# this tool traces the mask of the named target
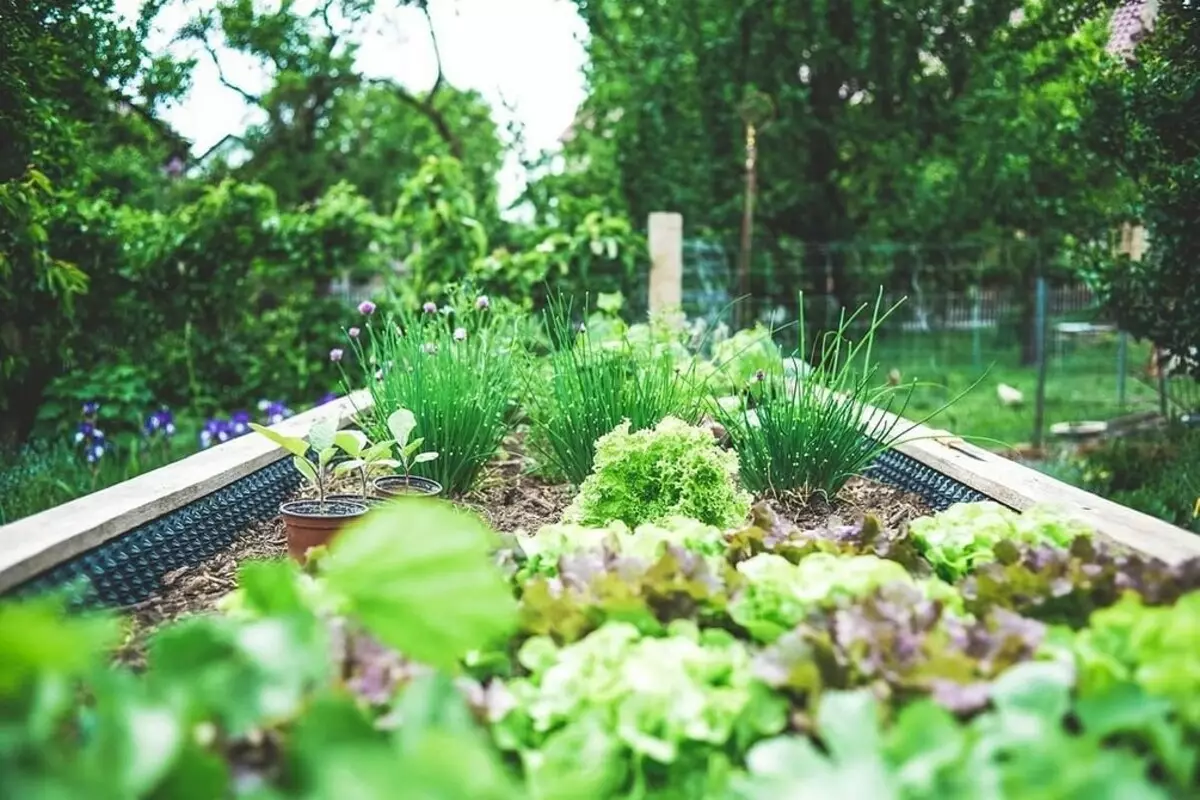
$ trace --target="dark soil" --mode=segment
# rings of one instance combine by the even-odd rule
[[[920,496],[864,477],[853,477],[832,500],[823,496],[791,494],[767,499],[776,512],[783,517],[792,520],[799,529],[813,529],[825,525],[831,517],[839,517],[844,523],[856,522],[869,513],[875,515],[885,528],[898,529],[917,517],[934,513],[934,509]]]

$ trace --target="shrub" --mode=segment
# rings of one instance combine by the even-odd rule
[[[714,404],[714,416],[726,429],[740,458],[743,482],[750,491],[780,494],[792,492],[833,494],[913,428],[901,419],[914,387],[898,390],[881,384],[874,378],[878,368],[870,361],[874,333],[897,306],[882,311],[878,300],[864,335],[855,343],[845,335],[866,306],[849,315],[843,314],[838,329],[826,335],[809,362],[814,365],[804,377],[793,379],[770,373],[758,375],[747,391],[747,402],[735,405],[721,402]],[[892,419],[868,413],[872,408],[896,414]],[[923,419],[944,410],[944,405]],[[806,330],[801,316],[799,331]]]
[[[617,519],[632,527],[677,516],[687,516],[709,525],[728,527],[741,522],[748,511],[750,498],[737,485],[738,461],[736,454],[721,449],[707,429],[690,426],[679,419],[668,417],[651,430],[632,431],[627,421],[596,441],[595,470],[583,482],[578,497],[568,512],[569,519],[587,525],[603,525]]]
[[[509,427],[518,386],[513,319],[458,295],[454,303],[439,310],[429,302],[430,311],[404,312],[396,317],[377,321],[370,313],[362,324],[367,342],[364,348],[359,338],[350,337],[350,345],[359,360],[366,386],[372,395],[375,407],[363,424],[374,440],[390,438],[386,423],[388,416],[402,407],[412,411],[418,423],[412,437],[423,439],[424,448],[439,453],[438,459],[415,466],[412,473],[438,481],[448,493],[459,496],[471,490],[488,460],[496,454]]]
[[[692,423],[700,420],[704,389],[693,368],[680,368],[672,352],[638,347],[625,338],[600,343],[570,323],[569,306],[558,304],[545,314],[550,340],[558,344],[547,359],[526,372],[528,410],[533,429],[529,444],[535,456],[572,483],[580,486],[592,471],[595,442],[625,420],[633,432],[649,428],[670,415]]]

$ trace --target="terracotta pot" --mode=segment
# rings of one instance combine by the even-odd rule
[[[327,545],[344,526],[367,514],[368,506],[359,500],[352,501],[327,499],[323,506],[318,500],[300,500],[283,503],[280,507],[280,515],[286,526],[289,556],[303,564],[310,548]]]
[[[443,488],[437,481],[417,476],[389,475],[374,479],[373,485],[377,493],[387,498],[415,495],[432,496],[440,494]]]

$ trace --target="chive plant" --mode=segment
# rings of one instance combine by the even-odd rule
[[[761,375],[749,385],[744,403],[735,408],[715,403],[715,416],[725,428],[739,457],[741,481],[754,493],[782,494],[792,492],[834,495],[851,479],[918,425],[946,407],[939,408],[916,423],[902,419],[916,383],[901,387],[884,386],[877,378],[877,366],[870,360],[874,338],[882,323],[900,304],[883,309],[881,292],[863,332],[856,342],[849,337],[852,327],[870,306],[866,304],[847,316],[843,310],[837,329],[826,333],[813,351],[811,371],[805,377],[794,379],[773,373]],[[800,352],[805,352],[805,327],[801,309]],[[872,407],[896,415],[890,418],[870,415]]]
[[[526,371],[528,415],[531,423],[530,448],[545,465],[577,486],[591,473],[596,441],[628,419],[632,432],[650,428],[669,415],[695,424],[700,419],[706,395],[704,383],[697,375],[694,362],[682,366],[668,348],[640,347],[624,338],[597,342],[582,326],[572,324],[570,303],[552,299],[543,315],[552,349],[547,358],[530,363]]]
[[[375,406],[363,421],[363,427],[374,440],[390,437],[386,422],[390,414],[401,408],[410,409],[417,421],[414,437],[423,438],[425,449],[438,452],[439,458],[414,466],[411,473],[438,481],[449,495],[463,495],[473,487],[486,463],[497,453],[512,421],[510,412],[519,388],[518,360],[514,352],[513,319],[507,314],[493,310],[485,297],[471,302],[460,296],[454,308],[428,303],[417,313],[407,311],[385,320],[370,319],[359,335],[350,339]]]

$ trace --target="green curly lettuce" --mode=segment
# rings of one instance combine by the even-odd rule
[[[530,676],[508,683],[513,706],[492,728],[500,747],[519,753],[536,796],[552,796],[548,788],[569,785],[582,792],[579,775],[590,775],[585,796],[603,798],[645,782],[645,770],[661,771],[666,764],[680,773],[702,774],[719,768],[731,753],[742,753],[755,741],[782,731],[786,723],[786,703],[754,676],[750,651],[725,631],[700,629],[691,622],[672,622],[663,638],[644,637],[632,624],[611,621],[577,642],[560,648],[548,637],[534,637],[524,644],[517,657]]]
[[[1144,605],[1142,599],[1134,593],[1127,594],[1117,604],[1092,614],[1089,626],[1076,634],[1073,648],[1076,658],[1080,694],[1085,697],[1104,694],[1125,683],[1136,684],[1149,695],[1170,700],[1184,723],[1194,731],[1200,731],[1200,590],[1181,597],[1173,606],[1153,607]]]
[[[750,496],[738,486],[738,459],[736,453],[721,449],[708,429],[691,426],[677,418],[667,417],[653,429],[631,432],[629,422],[624,423],[597,441],[593,471],[582,484],[579,494],[565,516],[565,521],[602,527],[617,519],[635,528],[647,522],[659,522],[674,516],[691,517],[705,524],[725,528],[741,523],[749,510]]]
[[[918,547],[943,578],[954,581],[970,573],[976,566],[994,560],[994,545],[1005,541],[1038,545],[1044,544],[1065,547],[1081,536],[1090,536],[1092,532],[1089,528],[1047,507],[1036,506],[1020,513],[990,501],[972,503],[958,503],[938,514],[913,520],[910,524],[910,534]]]
[[[746,586],[730,606],[730,617],[760,641],[772,642],[804,620],[809,613],[821,607],[832,605],[845,598],[861,598],[887,584],[900,583],[920,588],[925,596],[944,601],[951,608],[961,607],[961,599],[952,587],[936,579],[916,579],[899,563],[872,555],[842,556],[826,553],[812,553],[794,564],[778,554],[761,553],[738,564],[737,569],[747,580]]]

